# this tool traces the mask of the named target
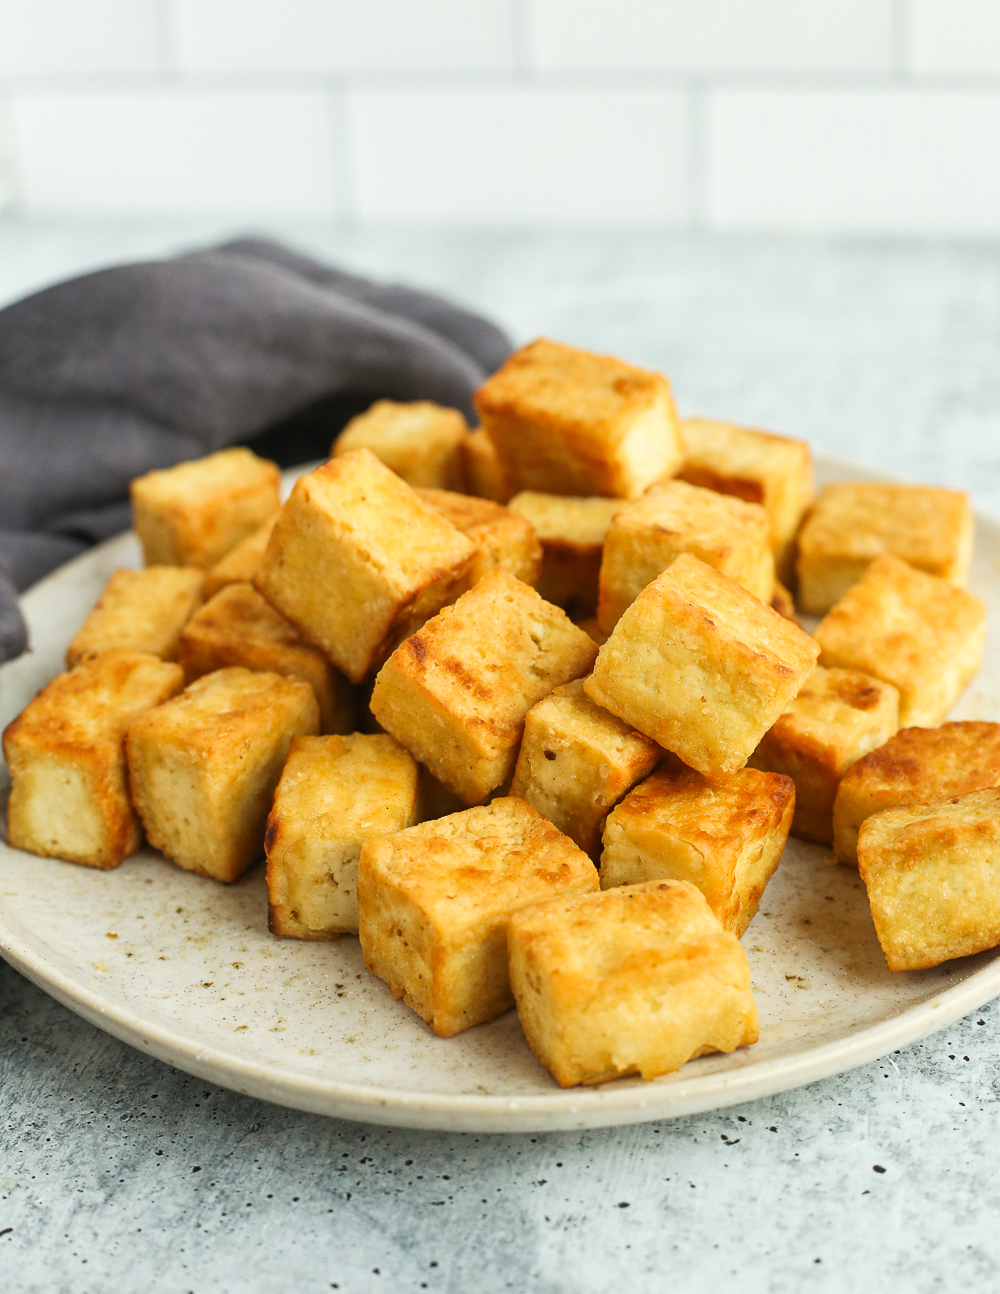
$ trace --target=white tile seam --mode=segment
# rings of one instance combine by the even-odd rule
[[[898,79],[908,79],[914,75],[913,64],[913,25],[912,0],[893,0],[892,8],[891,29],[892,55],[891,65],[894,77]]]

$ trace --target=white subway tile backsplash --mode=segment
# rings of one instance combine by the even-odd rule
[[[0,0],[0,76],[65,75],[86,75],[156,72],[159,65],[155,0]]]
[[[911,0],[910,24],[912,68],[918,72],[956,74],[1000,74],[1000,4],[995,0]]]

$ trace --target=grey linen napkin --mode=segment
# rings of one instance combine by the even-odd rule
[[[491,323],[438,297],[398,285],[383,285],[340,272],[266,240],[245,239],[170,259],[111,268],[53,286],[0,311],[0,661],[14,658],[26,648],[26,632],[14,592],[129,523],[128,484],[134,476],[237,443],[247,443],[285,465],[325,455],[333,435],[350,415],[379,397],[433,400],[473,416],[471,394],[511,351],[507,337]]]

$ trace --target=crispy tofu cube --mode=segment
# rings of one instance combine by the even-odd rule
[[[669,383],[662,375],[632,366],[620,360],[541,339],[515,352],[475,395],[475,404],[484,428],[496,447],[505,476],[515,490],[533,490],[569,495],[635,498],[654,481],[675,471],[683,460],[683,449]]]
[[[265,552],[278,515],[276,511],[270,519],[239,543],[206,573],[204,590],[205,598],[211,597],[227,584],[239,582],[252,582]]]
[[[746,591],[739,583],[685,552],[634,600],[600,651],[594,670],[583,686],[592,699],[681,758],[688,765],[711,777],[741,768],[815,665],[819,648],[812,638]]]
[[[131,494],[134,527],[141,541],[147,565],[161,564],[210,568],[267,520],[279,507],[280,472],[275,463],[259,458],[247,448],[234,447],[168,469],[152,471],[132,481]]]
[[[613,518],[623,506],[623,501],[596,497],[573,498],[524,490],[511,499],[510,508],[523,516],[530,522],[542,544],[542,565],[537,587],[546,600],[563,607],[574,619],[591,617],[597,608],[599,574],[604,543]]]
[[[794,600],[788,589],[776,580],[774,586],[770,600],[771,607],[781,616],[797,624],[800,623],[795,609]]]
[[[509,974],[522,1029],[532,1051],[562,1087],[598,1083],[637,1073],[647,1080],[676,1070],[691,1058],[718,1051],[729,1052],[758,1040],[758,1022],[746,956],[736,937],[723,928],[696,887],[682,881],[655,881],[586,895],[548,900],[514,914],[508,928]]]
[[[124,742],[130,721],[177,693],[183,685],[182,669],[149,654],[107,650],[50,681],[3,733],[3,750],[13,783],[7,808],[8,842],[16,848],[104,869],[115,867],[141,846],[142,831],[129,797]]]
[[[628,790],[651,772],[664,754],[658,745],[591,701],[584,693],[582,679],[557,688],[528,712],[510,794],[525,799],[596,861],[600,851],[601,832],[608,812]]]
[[[746,768],[712,781],[669,756],[660,768],[626,796],[607,818],[601,864],[602,889],[660,880],[685,880],[698,888],[725,929],[741,937],[757,910],[764,889],[777,867],[787,840],[796,803],[795,787],[789,777]]]
[[[292,737],[317,734],[320,714],[312,688],[304,681],[236,667],[219,670],[192,682],[183,693],[130,723],[127,736],[127,751],[132,798],[151,844],[184,869],[224,882],[235,881],[263,852],[266,820]]]
[[[443,1038],[498,1016],[513,1006],[507,968],[507,925],[513,913],[540,900],[585,893],[598,889],[597,873],[588,857],[541,815],[519,798],[506,797],[363,844],[358,875],[359,938],[366,966]]]
[[[469,584],[474,584],[492,569],[502,565],[521,581],[534,587],[538,580],[542,555],[541,545],[529,521],[523,516],[507,508],[484,499],[443,490],[417,489],[418,496],[468,538],[476,547],[477,553],[470,571]]]
[[[795,538],[803,516],[812,499],[814,486],[811,453],[807,442],[757,430],[701,418],[683,420],[681,427],[686,457],[677,475],[682,480],[763,506],[770,521],[773,547],[779,577],[789,583],[794,577]]]
[[[366,411],[352,419],[333,444],[331,454],[336,456],[361,448],[368,449],[382,462],[411,486],[460,491],[465,484],[461,448],[469,432],[462,412],[426,401],[407,403],[379,400]]]
[[[179,658],[188,682],[219,669],[236,666],[302,679],[313,688],[320,710],[321,730],[325,733],[349,733],[354,730],[356,706],[353,688],[322,652],[305,642],[292,625],[262,598],[249,583],[234,583],[224,586],[189,622],[181,636]]]
[[[796,796],[792,834],[827,845],[833,841],[833,806],[840,780],[854,763],[885,743],[898,729],[899,694],[894,687],[859,672],[817,666],[762,740],[750,760],[751,767],[789,776],[795,784]]]
[[[202,601],[205,572],[193,567],[151,566],[141,570],[121,569],[113,573],[97,603],[71,641],[66,653],[66,666],[71,669],[86,657],[108,649],[152,654],[166,660],[176,660],[182,630]]]
[[[1000,788],[988,788],[938,803],[887,810],[871,815],[861,826],[858,845],[859,870],[867,889],[876,932],[891,971],[928,969],[950,959],[991,949],[1000,944]]]
[[[417,496],[411,488],[366,449],[354,449],[299,479],[279,517],[254,582],[264,597],[356,684],[382,663],[395,647],[465,588],[476,553],[475,545]]]
[[[965,493],[943,488],[867,482],[844,482],[826,485],[802,528],[798,544],[799,599],[808,614],[823,615],[860,579],[873,560],[888,552],[906,561],[910,565],[962,588],[967,584],[973,549],[973,518],[969,497]]]
[[[813,635],[820,646],[822,665],[858,670],[896,686],[900,694],[900,726],[935,725],[942,720],[979,667],[985,643],[986,607],[979,599],[937,577],[920,572],[892,554],[874,560],[865,573],[823,619]]]
[[[645,497],[623,508],[613,519],[605,541],[599,579],[598,624],[608,634],[641,591],[670,565],[681,552],[691,553],[706,564],[733,578],[763,603],[770,603],[775,583],[774,559],[770,544],[770,523],[762,507],[677,480],[653,488]]]
[[[561,611],[499,567],[399,646],[378,675],[369,705],[376,721],[414,754],[447,788],[470,805],[483,800],[512,774],[528,710],[552,689],[588,672],[598,651],[594,642]]]
[[[513,493],[509,485],[495,446],[486,431],[480,428],[470,433],[463,441],[461,447],[461,457],[465,487],[473,495],[491,500],[500,504],[506,504]]]
[[[419,821],[418,764],[391,736],[357,734],[293,738],[267,823],[265,838],[270,929],[275,935],[310,940],[327,940],[358,929],[357,874],[361,847],[366,841],[398,832]]]
[[[589,635],[598,647],[602,646],[610,635],[604,633],[601,629],[595,616],[574,622]]]
[[[908,727],[901,730],[880,747],[865,755],[847,771],[839,784],[833,810],[833,835],[835,855],[843,863],[857,865],[858,833],[863,822],[874,813],[907,806],[937,802],[974,791],[1000,785],[1000,724],[976,721],[948,722],[937,728]]]

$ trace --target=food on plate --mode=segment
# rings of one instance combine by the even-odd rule
[[[471,432],[461,444],[461,457],[465,486],[470,494],[505,505],[513,493],[508,484],[506,476],[493,442],[485,431],[481,428]]]
[[[357,880],[360,943],[366,966],[443,1038],[496,1017],[513,1006],[507,966],[507,924],[514,912],[545,899],[586,893],[598,889],[597,874],[590,859],[540,814],[518,797],[499,797],[489,805],[473,808],[363,844]]]
[[[541,542],[543,551],[541,570],[537,585],[539,592],[546,600],[562,607],[574,618],[592,617],[597,608],[599,575],[604,543],[611,521],[624,504],[621,500],[597,497],[577,498],[523,490],[511,499],[510,508],[527,519]]]
[[[203,571],[193,567],[163,566],[157,565],[138,570],[121,569],[113,573],[95,606],[71,641],[66,653],[66,665],[71,669],[86,657],[107,650],[120,650],[151,654],[166,660],[176,660],[181,631],[202,601],[205,575]]]
[[[236,582],[252,582],[265,551],[278,515],[276,510],[269,519],[234,547],[205,574],[205,598],[211,597],[225,585]]]
[[[468,434],[467,424],[460,411],[427,401],[400,403],[389,400],[380,400],[351,420],[333,443],[331,453],[334,457],[364,447],[411,486],[460,491],[465,481],[461,447]]]
[[[496,566],[503,566],[517,578],[533,587],[537,585],[542,556],[541,546],[532,526],[524,516],[489,500],[438,489],[416,489],[418,496],[466,536],[476,546],[477,552],[470,570],[469,583],[474,584]]]

